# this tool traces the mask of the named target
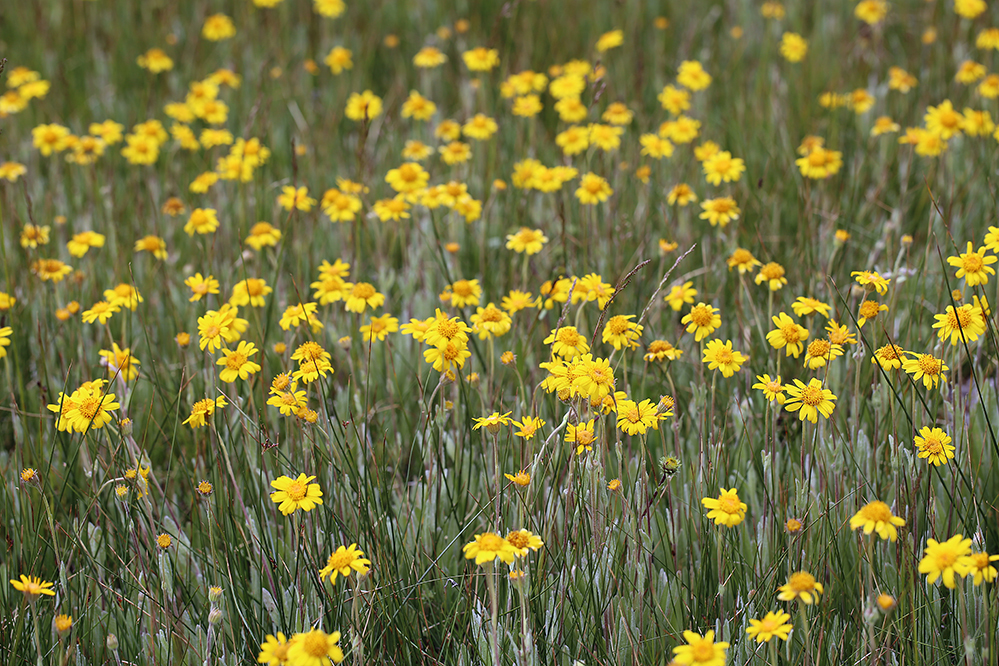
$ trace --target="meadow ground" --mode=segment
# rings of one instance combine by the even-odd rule
[[[411,2],[318,0],[39,0],[0,7],[0,381],[0,662],[7,664],[603,664],[996,664],[998,614],[995,564],[999,547],[999,355],[996,199],[999,9],[983,0],[760,2],[693,0]]]

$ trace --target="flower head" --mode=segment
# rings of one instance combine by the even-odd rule
[[[283,475],[272,481],[270,485],[277,490],[271,494],[271,500],[279,505],[279,509],[285,516],[290,515],[299,509],[307,512],[319,505],[323,504],[322,496],[323,494],[318,484],[310,483],[317,477],[301,474],[295,479]]]
[[[850,520],[850,526],[851,530],[862,528],[866,535],[876,531],[880,538],[894,542],[898,539],[896,527],[905,526],[905,520],[893,515],[888,505],[880,501],[872,501],[860,509]]]
[[[728,490],[721,488],[718,498],[705,497],[701,501],[702,505],[710,510],[706,517],[710,520],[714,520],[716,525],[732,528],[744,521],[748,506],[741,501],[735,488]]]
[[[798,599],[807,605],[811,605],[818,599],[818,595],[824,592],[823,586],[815,580],[814,576],[802,570],[791,575],[785,585],[779,587],[780,593],[777,598],[783,601],[791,601]]]

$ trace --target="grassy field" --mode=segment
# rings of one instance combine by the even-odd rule
[[[0,436],[0,662],[7,664],[562,664],[996,664],[999,609],[991,553],[999,553],[999,357],[996,194],[999,100],[999,15],[984,0],[761,2],[693,0],[405,2],[334,0],[39,0],[0,7]]]

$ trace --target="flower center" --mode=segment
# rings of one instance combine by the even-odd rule
[[[301,639],[304,651],[312,657],[317,658],[321,658],[327,655],[329,647],[326,635],[320,631],[311,632]]]
[[[503,538],[495,534],[489,533],[482,535],[479,539],[479,551],[496,552],[502,549],[505,541]]]
[[[453,293],[461,297],[467,297],[471,296],[473,291],[470,283],[465,280],[461,280],[452,284],[452,289]]]
[[[942,443],[936,436],[929,436],[924,439],[923,448],[933,454],[940,454],[943,450]]]
[[[789,324],[781,327],[781,333],[787,343],[791,343],[798,342],[801,338],[799,326],[793,324]],[[809,348],[811,350],[811,344]]]
[[[578,444],[585,446],[591,445],[594,439],[594,434],[589,430],[576,430],[576,440]]]
[[[974,252],[963,256],[962,259],[962,264],[966,273],[975,273],[981,270],[983,264],[982,257]]]
[[[772,262],[760,269],[760,273],[765,279],[770,280],[780,279],[784,274],[784,268],[777,264]]]
[[[521,531],[516,531],[507,535],[507,541],[513,546],[518,549],[522,549],[526,547],[530,539]]]
[[[804,592],[811,591],[815,585],[815,580],[812,575],[804,572],[799,572],[792,575],[788,584],[791,589],[796,592]]]
[[[691,645],[691,652],[694,662],[702,662],[706,663],[713,660],[715,652],[714,647],[712,643],[704,640],[698,640],[695,645]]]
[[[941,369],[941,361],[930,355],[924,354],[919,356],[918,361],[918,365],[921,372],[928,375],[936,375],[940,373]]]
[[[809,344],[807,352],[807,355],[814,358],[823,357],[827,356],[830,352],[831,346],[829,342],[823,339],[816,339]]]
[[[822,403],[823,399],[823,393],[822,389],[814,386],[808,385],[801,390],[801,396],[800,396],[802,403],[814,407]]]
[[[708,327],[712,321],[713,315],[712,307],[708,306],[699,305],[692,308],[690,313],[691,321],[699,327]]]
[[[502,313],[496,308],[492,306],[488,306],[483,312],[480,319],[484,322],[500,322],[502,319]]]
[[[367,283],[360,283],[355,285],[352,291],[352,296],[365,300],[369,299],[375,294],[375,290],[373,286]]]
[[[306,485],[297,481],[293,481],[287,488],[285,491],[289,498],[296,502],[301,500],[306,496],[307,490]]]
[[[892,514],[888,506],[884,502],[876,501],[865,506],[862,512],[863,517],[869,520],[882,523],[887,523],[892,519]]]
[[[719,499],[719,509],[724,512],[730,514],[736,514],[740,512],[740,503],[738,499],[732,497],[724,496]]]
[[[571,347],[575,347],[579,344],[580,338],[579,334],[573,329],[566,328],[560,330],[558,336],[559,342]]]
[[[226,359],[226,368],[229,370],[239,370],[245,363],[247,359],[245,354],[238,352],[232,352]]]
[[[726,348],[722,348],[717,351],[715,355],[715,359],[717,363],[722,364],[728,364],[733,362],[733,355],[732,351]]]
[[[866,319],[873,319],[879,314],[879,305],[877,302],[868,300],[863,302],[860,308],[859,312],[861,316]]]

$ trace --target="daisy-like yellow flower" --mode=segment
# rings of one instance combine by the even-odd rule
[[[505,478],[519,487],[525,487],[529,485],[531,477],[529,473],[525,470],[521,470],[513,474],[504,474]]]
[[[775,262],[769,262],[761,267],[754,281],[758,285],[766,283],[770,291],[777,291],[787,284],[787,280],[785,276],[785,270],[783,266]]]
[[[719,226],[724,227],[732,221],[739,219],[741,212],[733,198],[729,197],[719,197],[717,198],[707,199],[700,204],[703,210],[699,217],[706,220],[713,226]]]
[[[650,428],[658,430],[658,425],[661,418],[656,405],[646,398],[639,403],[633,400],[625,399],[617,401],[617,428],[629,435],[644,435]]]
[[[546,424],[544,420],[538,417],[524,416],[521,421],[511,421],[511,423],[519,429],[513,434],[526,440],[532,439],[540,428]]]
[[[913,375],[914,380],[918,381],[921,379],[926,389],[938,388],[941,380],[946,381],[945,371],[949,369],[941,360],[930,354],[921,354],[910,352],[911,357],[903,360],[901,366],[906,373]]]
[[[309,212],[317,202],[316,199],[308,196],[308,189],[304,186],[296,188],[293,186],[286,186],[282,188],[282,194],[278,196],[277,202],[284,210],[289,211],[296,209],[303,212]]]
[[[990,563],[999,560],[999,555],[990,555],[986,552],[976,552],[968,556],[967,562],[970,569],[969,575],[973,575],[973,582],[976,587],[984,582],[993,582],[999,573],[996,568]]]
[[[785,387],[781,382],[781,378],[778,374],[775,378],[771,378],[769,374],[757,375],[757,383],[753,384],[751,388],[762,391],[766,400],[770,402],[776,401],[778,404],[783,405],[786,399],[783,393]]]
[[[124,381],[128,382],[132,381],[138,377],[139,371],[137,366],[141,364],[139,360],[132,355],[130,348],[121,349],[117,344],[113,342],[111,350],[100,350],[100,355],[102,358],[102,365],[106,365],[110,375],[119,375]],[[2,336],[2,329],[0,329],[0,336]]]
[[[748,506],[741,501],[735,488],[728,490],[720,487],[720,495],[716,498],[706,497],[701,500],[702,505],[710,511],[707,515],[708,520],[714,520],[716,525],[731,528],[743,522]]]
[[[374,309],[380,307],[384,304],[385,299],[384,295],[380,293],[369,283],[364,282],[354,283],[349,283],[345,284],[345,307],[347,311],[354,312],[359,314],[364,312],[366,308]]]
[[[721,324],[721,318],[718,309],[699,301],[681,320],[681,324],[687,325],[686,332],[695,334],[695,341],[699,342],[706,337],[714,332]]]
[[[348,99],[345,110],[345,114],[348,118],[357,122],[367,122],[381,114],[383,110],[383,106],[382,99],[376,95],[370,90],[366,90],[362,93],[352,93]]]
[[[214,400],[208,398],[197,401],[192,407],[191,415],[183,423],[190,426],[191,428],[204,427],[207,423],[207,418],[213,415],[216,410],[227,405],[225,398],[221,396]]]
[[[886,294],[891,280],[883,277],[877,272],[873,271],[853,271],[850,276],[855,278],[856,283],[864,287],[867,292],[875,291],[879,294]]]
[[[892,118],[888,116],[880,116],[875,121],[870,132],[872,137],[876,137],[888,133],[895,133],[900,131],[900,125],[892,120]]]
[[[605,201],[613,194],[613,190],[605,179],[598,175],[591,173],[587,173],[582,176],[579,188],[575,191],[575,195],[579,200],[581,204],[588,205],[594,205]]]
[[[684,631],[683,635],[688,644],[673,648],[674,656],[673,661],[684,666],[725,666],[726,652],[730,645],[726,642],[714,642],[714,631],[710,630],[703,636],[691,631]]]
[[[778,599],[782,601],[789,601],[800,600],[807,605],[811,605],[818,600],[818,595],[824,592],[823,584],[817,582],[812,574],[802,571],[791,574],[786,584],[778,588],[779,592]]]
[[[218,311],[210,310],[202,317],[198,318],[198,325],[200,340],[199,344],[201,349],[213,352],[221,348],[223,343],[233,326],[236,315],[234,310],[224,307]]]
[[[971,547],[971,538],[965,538],[960,533],[945,542],[939,542],[931,538],[927,540],[925,555],[920,561],[918,567],[919,572],[927,575],[927,582],[932,585],[941,578],[946,587],[952,589],[956,587],[956,577],[964,578],[971,573],[970,559]]]
[[[939,329],[938,334],[939,339],[943,340],[949,337],[952,346],[959,344],[963,341],[973,342],[986,332],[985,317],[981,309],[968,303],[955,308],[951,306],[947,306],[945,313],[934,315],[935,321],[932,327]]]
[[[90,309],[82,312],[82,318],[85,323],[93,323],[98,320],[100,324],[105,324],[114,314],[120,311],[120,306],[106,301],[98,301],[92,305]]]
[[[790,412],[798,411],[799,419],[803,421],[807,419],[813,423],[817,423],[818,415],[822,414],[823,418],[829,418],[835,409],[834,401],[838,398],[830,390],[823,388],[822,382],[817,378],[812,378],[807,385],[797,379],[793,380],[794,386],[787,385],[786,390],[790,397],[784,404],[786,410]]]
[[[195,302],[210,294],[219,294],[220,283],[211,275],[204,277],[200,272],[185,279],[184,284],[190,288],[192,293],[189,302]]]
[[[755,258],[750,251],[742,248],[737,248],[729,257],[726,262],[730,272],[734,268],[738,268],[740,274],[743,274],[753,269],[754,267],[762,265],[760,261]]]
[[[658,339],[652,341],[647,348],[646,352],[643,357],[645,361],[652,362],[660,362],[664,360],[677,360],[683,353],[683,351],[674,347],[671,343],[665,340]]]
[[[576,444],[576,454],[581,456],[584,451],[592,451],[595,435],[594,419],[576,424],[569,423],[566,427],[565,442]]]
[[[850,520],[850,527],[853,531],[862,528],[865,534],[869,535],[876,531],[879,537],[884,540],[889,540],[893,542],[897,541],[897,527],[905,526],[906,520],[893,515],[888,505],[880,501],[872,501],[860,509]]]
[[[467,280],[463,279],[453,282],[449,287],[450,301],[452,305],[458,308],[469,306],[476,306],[479,304],[482,292],[478,279]]]
[[[345,71],[353,68],[352,53],[349,49],[340,46],[336,46],[332,48],[323,61],[330,69],[333,75],[338,75]]]
[[[703,162],[702,166],[705,176],[707,182],[716,186],[721,184],[721,182],[737,182],[740,178],[745,169],[744,161],[740,158],[733,158],[730,152],[726,151],[719,151],[708,159]]]
[[[531,229],[527,227],[521,227],[517,233],[506,235],[506,248],[514,251],[518,253],[525,253],[530,256],[538,253],[549,240],[541,229]]]
[[[947,463],[948,459],[953,459],[955,454],[955,447],[951,444],[952,438],[940,428],[923,427],[914,438],[914,444],[917,450],[917,458],[926,459],[928,463],[938,467]]]
[[[72,239],[67,244],[67,248],[72,256],[77,257],[82,257],[86,255],[90,248],[103,247],[106,239],[104,235],[91,231],[84,231],[73,235]]]
[[[234,382],[238,379],[246,381],[251,374],[258,372],[262,366],[248,359],[259,351],[253,343],[240,341],[236,350],[222,349],[224,357],[217,360],[216,364],[224,367],[219,376],[223,382],[230,383]]]
[[[882,347],[875,350],[872,359],[872,364],[879,365],[886,370],[898,369],[901,368],[905,352],[901,347],[892,343],[888,343]]]
[[[858,312],[858,319],[857,321],[859,329],[863,327],[867,321],[876,319],[881,312],[887,312],[889,308],[885,305],[872,300],[866,300],[861,303]]]
[[[736,372],[740,371],[742,365],[750,358],[737,351],[733,350],[731,341],[723,341],[716,339],[708,342],[704,350],[702,362],[708,363],[711,370],[720,370],[723,376],[727,378],[732,376]]]
[[[630,320],[636,315],[617,315],[608,319],[602,333],[602,341],[613,346],[617,350],[624,348],[635,349],[643,331],[643,326]]]
[[[996,275],[995,269],[990,266],[999,261],[999,257],[991,255],[985,256],[986,248],[981,246],[976,252],[970,240],[967,244],[967,252],[954,256],[948,257],[947,261],[950,265],[958,268],[955,276],[959,279],[964,278],[968,286],[974,286],[988,283],[989,275]]]
[[[260,645],[260,650],[257,663],[269,666],[281,666],[287,663],[288,659],[288,651],[290,647],[286,636],[279,631],[276,635],[267,635],[264,643]]]
[[[664,299],[674,311],[678,311],[682,308],[684,304],[693,304],[698,291],[692,286],[692,282],[687,281],[681,285],[674,285],[666,295]]]
[[[684,207],[690,203],[696,202],[698,198],[688,184],[680,183],[673,187],[668,193],[667,198],[669,205],[677,205]]]
[[[51,588],[55,585],[51,582],[44,581],[39,577],[28,576],[21,574],[18,580],[10,580],[11,585],[17,590],[21,592],[27,597],[32,599],[41,595],[50,596],[55,596],[55,592]]]
[[[497,559],[507,564],[512,564],[516,556],[516,550],[505,538],[490,532],[474,535],[474,540],[462,547],[466,559],[474,559],[476,565],[491,564]]]
[[[776,349],[785,348],[786,356],[798,358],[804,347],[804,342],[809,338],[809,331],[795,322],[785,313],[781,312],[771,318],[776,328],[767,333],[766,340]]]
[[[805,356],[804,362],[804,366],[812,370],[823,367],[833,359],[843,355],[843,349],[841,345],[835,344],[826,339],[819,338],[814,340],[808,345]]]
[[[793,629],[793,624],[789,623],[790,615],[782,610],[775,612],[769,612],[762,620],[750,619],[746,632],[749,637],[759,643],[769,642],[775,637],[785,641],[788,640],[789,632]]]
[[[378,341],[384,341],[389,333],[397,332],[399,330],[398,319],[388,314],[380,316],[372,316],[368,324],[361,326],[359,330],[362,334],[364,342],[369,342],[373,340]]]
[[[552,331],[543,341],[544,344],[552,346],[553,355],[569,360],[573,359],[589,351],[589,345],[585,338],[580,334],[574,326],[565,326]]]
[[[336,631],[329,634],[320,629],[314,629],[304,633],[295,634],[289,642],[287,662],[288,666],[329,666],[330,662],[337,664],[344,660],[344,654],[338,644],[341,637],[340,632]]]
[[[479,47],[463,52],[462,57],[467,68],[472,71],[489,71],[499,65],[499,59],[498,50],[494,49],[488,49],[484,47]]]
[[[511,421],[509,417],[512,412],[508,412],[501,414],[498,412],[494,412],[486,417],[476,417],[472,419],[475,423],[472,430],[477,430],[484,427],[490,434],[495,435],[500,431],[501,427],[510,425]]]
[[[310,483],[317,477],[301,474],[295,479],[283,475],[274,480],[269,484],[276,490],[270,496],[273,502],[279,504],[278,508],[285,516],[290,515],[299,509],[307,512],[324,503],[322,499],[323,494],[318,484]]]
[[[265,246],[276,246],[282,235],[281,231],[274,227],[269,222],[258,222],[251,227],[250,234],[244,241],[244,242],[258,252]]]
[[[595,359],[589,354],[584,354],[576,359],[573,380],[571,384],[571,389],[575,394],[585,396],[592,402],[599,402],[615,390],[615,380],[613,370],[608,360],[599,358]]]
[[[319,572],[322,581],[328,577],[331,584],[335,585],[338,575],[348,577],[352,570],[363,576],[368,573],[371,563],[369,559],[364,558],[364,552],[358,549],[356,542],[348,547],[340,546],[330,555],[326,564]]]
[[[703,68],[699,61],[682,61],[678,68],[677,81],[679,84],[692,91],[698,91],[706,88],[712,83],[712,78]]]
[[[795,162],[803,176],[810,179],[824,179],[836,174],[842,166],[842,153],[819,146],[812,149],[805,157],[798,158]]]
[[[506,537],[506,541],[513,547],[517,557],[524,557],[528,555],[530,551],[537,551],[544,545],[543,541],[536,535],[524,529],[510,531]]]
[[[816,299],[809,297],[798,297],[792,305],[792,309],[795,315],[801,317],[818,313],[827,318],[831,315],[831,306]]]
[[[187,222],[184,227],[184,231],[191,237],[196,233],[204,235],[212,233],[217,230],[219,223],[217,218],[215,209],[207,209],[195,208],[191,213]]]
[[[808,51],[808,42],[801,35],[791,32],[787,32],[782,35],[781,43],[779,48],[781,54],[788,62],[795,63],[799,62],[804,58]]]

